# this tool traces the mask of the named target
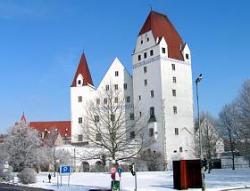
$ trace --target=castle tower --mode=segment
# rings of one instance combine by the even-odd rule
[[[139,112],[135,115],[140,115],[144,113],[148,115],[148,123],[144,133],[150,143],[149,150],[161,153],[163,164],[167,164],[171,169],[172,160],[179,159],[188,159],[193,158],[193,134],[194,130],[193,117],[193,101],[192,82],[191,55],[188,45],[184,43],[181,37],[176,30],[173,25],[165,15],[151,10],[148,16],[138,35],[135,49],[132,56],[133,62],[133,82],[134,104],[139,106]]]
[[[87,136],[84,132],[83,126],[85,110],[85,106],[90,98],[91,98],[95,90],[92,80],[90,72],[88,66],[86,58],[84,52],[81,56],[80,61],[71,86],[71,141],[72,143],[83,142],[87,142],[86,136]]]

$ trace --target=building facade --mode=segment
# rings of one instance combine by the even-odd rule
[[[137,37],[134,51],[132,54],[132,77],[119,60],[115,59],[98,87],[94,86],[85,55],[83,52],[71,86],[71,143],[87,143],[88,134],[84,126],[84,122],[86,114],[86,108],[90,100],[94,100],[105,103],[105,99],[100,101],[98,95],[102,92],[112,88],[119,90],[132,107],[125,107],[125,111],[131,116],[131,112],[137,118],[144,117],[147,122],[143,129],[145,139],[151,143],[145,149],[160,153],[165,164],[171,166],[172,160],[179,159],[189,159],[194,158],[194,133],[193,110],[192,70],[191,59],[191,53],[188,46],[183,40],[167,17],[159,12],[151,11],[148,16]]]

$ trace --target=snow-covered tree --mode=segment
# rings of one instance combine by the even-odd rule
[[[20,171],[24,169],[26,167],[32,167],[30,168],[38,167],[40,163],[40,154],[39,149],[41,145],[41,141],[36,130],[29,128],[27,123],[21,122],[15,125],[15,126],[11,128],[9,135],[8,135],[3,143],[9,157],[9,164],[13,167],[14,171]]]

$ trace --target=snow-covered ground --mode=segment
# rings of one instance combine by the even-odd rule
[[[50,185],[48,182],[47,173],[40,173],[37,178],[37,183],[30,185],[30,186],[46,188],[61,191],[87,191],[91,188],[110,188],[110,180],[111,182],[110,174],[106,173],[73,173],[70,177],[70,186],[67,185],[68,181],[68,177],[63,177],[63,186],[57,187],[57,178],[52,176],[52,182]],[[250,191],[250,169],[238,169],[234,171],[227,169],[223,169],[219,170],[213,170],[210,174],[206,174],[206,187],[208,191],[216,191],[228,189],[233,188],[245,187],[249,187]],[[173,174],[171,170],[166,172],[137,172],[138,184],[138,191],[164,191],[173,190]],[[127,191],[134,191],[134,176],[131,175],[131,173],[123,173],[121,180],[121,186],[122,190]],[[199,189],[189,189],[189,191],[194,190],[201,190]]]

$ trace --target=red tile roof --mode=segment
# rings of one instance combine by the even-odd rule
[[[76,80],[79,74],[81,74],[83,76],[84,80],[83,84],[86,85],[90,84],[91,85],[93,86],[93,82],[91,76],[88,66],[86,58],[84,53],[82,53],[78,67],[73,80],[71,87],[75,87],[76,85]]]
[[[61,136],[64,137],[70,137],[71,135],[71,122],[69,121],[49,121],[47,122],[30,122],[29,125],[30,127],[35,129],[40,132],[49,131],[51,131],[57,129]]]
[[[151,11],[139,33],[139,35],[140,35],[147,32],[151,30],[153,34],[155,39],[157,38],[164,37],[166,42],[168,46],[168,53],[169,57],[175,59],[180,60],[184,60],[182,55],[181,50],[184,45],[182,39],[171,22],[170,21],[167,16],[157,12],[153,11]]]

